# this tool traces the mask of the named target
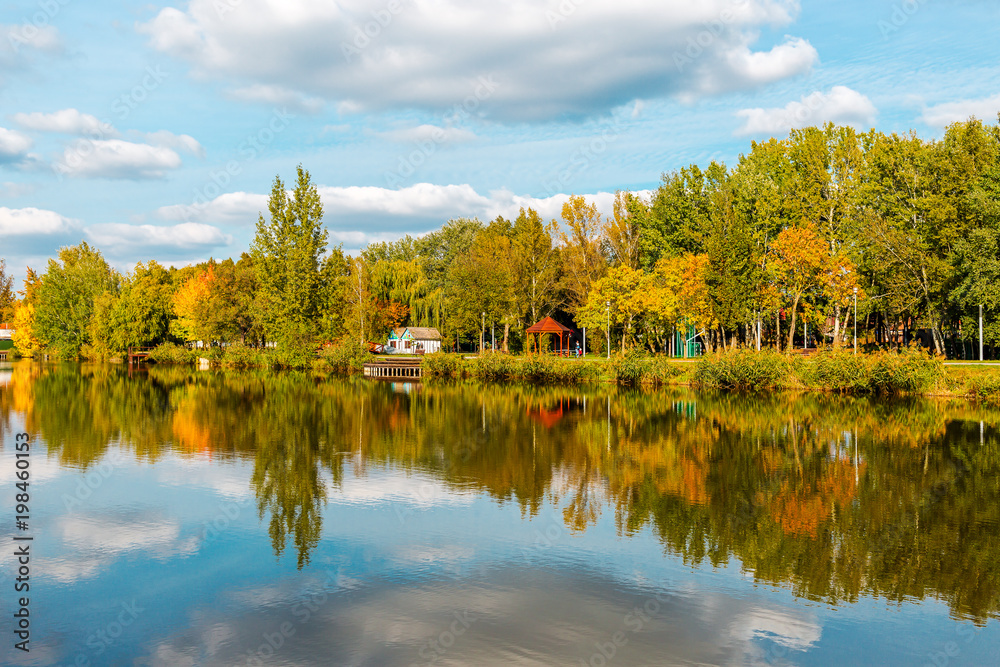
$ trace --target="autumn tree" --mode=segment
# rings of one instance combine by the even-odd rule
[[[773,260],[772,265],[775,277],[789,304],[791,317],[787,345],[789,349],[793,346],[797,317],[800,303],[818,295],[824,287],[824,280],[830,277],[830,262],[826,244],[811,224],[804,224],[798,226],[790,227],[780,233],[772,246]]]
[[[8,322],[12,320],[14,311],[15,301],[15,296],[13,290],[13,277],[7,274],[6,262],[4,258],[0,258],[0,322]]]
[[[571,313],[575,313],[587,303],[592,283],[604,275],[608,264],[601,249],[604,243],[601,216],[594,203],[588,204],[583,196],[571,196],[562,208],[562,216],[566,229],[560,233],[560,242],[564,259],[563,266],[564,273],[563,282],[568,307]]]
[[[59,249],[58,260],[50,259],[37,294],[37,304],[35,308],[35,335],[43,347],[61,356],[75,357],[83,345],[90,342],[89,325],[95,299],[106,291],[117,292],[120,287],[120,277],[106,262],[100,252],[82,241],[79,245]]]
[[[511,254],[514,290],[512,296],[521,327],[529,326],[550,314],[560,299],[558,289],[561,267],[560,251],[552,242],[557,229],[555,221],[545,224],[536,210],[521,208],[518,217],[514,220],[511,232]]]

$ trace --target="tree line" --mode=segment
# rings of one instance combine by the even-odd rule
[[[98,250],[85,243],[61,249],[42,275],[29,268],[19,299],[0,264],[0,320],[14,321],[19,351],[104,357],[168,341],[202,341],[303,347],[342,341],[382,341],[391,328],[401,326],[437,327],[449,348],[478,346],[483,328],[495,328],[499,349],[525,350],[525,328],[547,315],[588,331],[588,348],[602,353],[606,339],[617,349],[641,348],[654,353],[670,352],[675,332],[694,330],[709,350],[743,346],[791,348],[806,331],[814,344],[850,345],[855,328],[865,344],[903,346],[918,336],[937,353],[963,357],[964,344],[978,337],[977,316],[982,306],[986,344],[1000,343],[1000,127],[974,119],[949,126],[940,140],[828,125],[794,130],[785,138],[753,143],[732,168],[718,162],[671,171],[648,197],[629,191],[616,192],[612,214],[605,216],[582,196],[571,196],[561,209],[561,220],[546,220],[529,207],[512,219],[453,219],[427,235],[368,245],[355,258],[328,244],[321,200],[308,172],[300,166],[290,188],[277,176],[251,248],[239,258],[168,269],[150,260],[123,276],[109,266]]]

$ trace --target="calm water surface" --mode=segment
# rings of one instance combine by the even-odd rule
[[[0,519],[0,663],[15,665],[743,665],[1000,665],[1000,412],[961,402],[879,402],[823,396],[707,394],[465,384],[392,384],[353,379],[318,380],[298,374],[221,373],[159,367],[129,375],[122,367],[18,364],[0,366],[0,478],[6,518]],[[13,650],[14,556],[15,433],[31,434],[32,651]]]

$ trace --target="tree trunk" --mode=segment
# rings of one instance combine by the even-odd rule
[[[510,327],[509,323],[505,323],[504,328],[504,333],[502,345],[502,351],[506,353],[509,352],[508,344],[509,340],[509,335]]]
[[[840,320],[841,308],[839,304],[835,308],[835,323],[833,334],[833,346],[835,349],[841,347],[840,328]]]
[[[781,312],[779,308],[776,314],[776,328],[775,347],[776,351],[781,351],[781,335],[780,316]]]
[[[797,320],[797,305],[800,299],[801,295],[797,294],[793,302],[791,315],[791,319],[789,332],[787,349],[789,350],[793,349],[794,341],[794,337]]]

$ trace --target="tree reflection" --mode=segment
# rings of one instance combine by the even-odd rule
[[[250,372],[202,373],[167,367],[131,374],[119,367],[17,364],[0,393],[0,422],[17,412],[62,464],[87,468],[118,443],[145,461],[164,456],[242,458],[253,461],[252,487],[278,557],[293,543],[299,568],[306,565],[321,536],[327,501],[337,493],[346,470],[362,480],[373,467],[425,473],[456,489],[474,489],[531,516],[549,502],[558,505],[570,530],[585,531],[607,511],[623,536],[653,529],[668,552],[695,566],[728,564],[734,557],[758,581],[786,586],[798,595],[835,604],[875,595],[895,602],[929,597],[946,601],[955,615],[983,622],[1000,611],[1000,444],[997,437],[998,412],[961,401],[882,401],[815,394],[696,394],[684,391],[618,391],[609,387],[551,387],[426,383],[409,389],[357,378],[321,380],[305,375]]]

